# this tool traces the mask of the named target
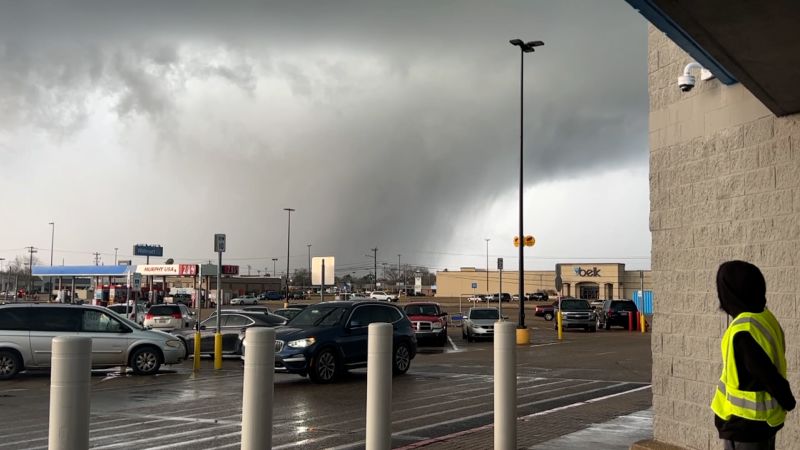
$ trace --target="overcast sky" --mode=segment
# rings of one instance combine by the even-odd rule
[[[50,225],[55,220],[55,264],[91,264],[99,251],[105,264],[112,264],[115,246],[126,260],[134,243],[159,243],[177,263],[213,259],[212,234],[228,234],[228,262],[271,272],[273,256],[286,269],[287,207],[292,207],[292,268],[307,266],[307,243],[315,256],[335,256],[341,272],[371,266],[370,248],[378,247],[378,262],[422,264],[434,269],[485,265],[485,238],[490,238],[490,257],[505,256],[507,269],[518,265],[512,239],[518,228],[519,51],[508,39],[543,40],[546,44],[525,57],[525,135],[526,233],[536,235],[537,245],[526,253],[526,268],[552,268],[555,261],[624,261],[632,268],[649,268],[646,37],[646,21],[624,1],[274,1],[100,1],[4,2],[0,19],[0,196],[3,212],[0,224],[0,257],[11,259],[32,244],[49,264]]]

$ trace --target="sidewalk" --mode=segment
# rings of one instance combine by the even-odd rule
[[[589,449],[596,450],[626,450],[637,441],[652,438],[652,395],[649,387],[639,390],[609,397],[601,401],[581,402],[563,407],[539,412],[529,416],[519,418],[517,432],[517,448],[543,450]],[[416,443],[402,448],[431,450],[474,449],[484,450],[493,446],[493,429],[492,424],[446,436]]]
[[[591,426],[583,430],[566,435],[528,448],[532,450],[570,450],[583,448],[597,450],[627,450],[636,441],[652,438],[652,422],[653,418],[652,409],[649,409],[624,416],[602,423]]]

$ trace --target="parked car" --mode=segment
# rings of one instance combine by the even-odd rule
[[[369,298],[376,300],[395,302],[398,300],[398,296],[395,294],[387,293],[383,291],[374,291],[370,294]]]
[[[301,312],[304,308],[294,307],[276,309],[273,313],[280,316],[284,317],[288,321],[290,321]]]
[[[109,305],[108,309],[138,324],[143,324],[144,318],[146,311],[145,304],[137,302],[135,305],[117,304]]]
[[[539,291],[540,292],[535,292],[528,295],[528,299],[534,301],[547,301],[549,298],[547,293]]]
[[[263,299],[266,300],[282,300],[283,298],[283,294],[277,291],[268,291],[264,294]]]
[[[481,294],[477,294],[479,295],[474,295],[469,297],[467,301],[472,302],[476,303],[486,301],[486,296]]]
[[[254,305],[258,305],[258,297],[252,294],[247,295],[238,297],[231,299],[230,304],[233,305],[248,305],[246,304]]]
[[[441,307],[438,303],[430,302],[416,302],[405,305],[404,311],[411,322],[415,332],[418,343],[427,342],[432,342],[439,346],[444,346],[447,344],[448,334],[447,313],[442,311]]]
[[[634,318],[633,323],[634,329],[638,329],[638,323],[635,319],[638,309],[635,303],[631,300],[606,300],[598,312],[598,327],[603,326],[607,331],[612,326],[620,326],[627,329],[629,323],[628,314],[633,314]]]
[[[192,328],[196,325],[196,319],[193,313],[184,304],[160,304],[151,306],[147,312],[146,312],[143,325],[147,328],[154,328],[168,331],[173,329]]]
[[[508,302],[512,301],[512,297],[510,293],[505,292],[501,294],[497,293],[492,294],[490,298],[489,299],[490,302],[497,302],[502,298],[503,303],[504,302]]]
[[[594,332],[597,330],[597,316],[595,312],[591,307],[588,301],[584,299],[569,298],[560,300],[560,308],[562,315],[562,329],[575,328],[582,328],[587,331]],[[558,324],[556,323],[553,325],[557,328]]]
[[[343,293],[336,296],[336,300],[357,301],[369,300],[370,299],[362,294],[356,293]]]
[[[256,311],[223,310],[219,316],[222,339],[222,354],[241,354],[239,335],[243,330],[253,327],[274,327],[286,324],[287,320],[283,316]],[[209,355],[214,353],[215,337],[217,329],[217,316],[214,315],[200,323],[199,331],[201,335],[201,354]],[[195,334],[196,330],[188,329],[173,330],[172,334],[181,337],[186,343],[189,352],[193,352]]]
[[[10,304],[0,306],[0,379],[14,378],[21,370],[49,368],[51,363],[51,347],[53,338],[61,336],[84,336],[92,338],[91,367],[97,369],[129,365],[137,376],[157,373],[162,364],[176,364],[186,358],[185,347],[181,340],[167,333],[144,329],[137,324],[102,307],[87,305],[57,304]]]
[[[294,291],[289,294],[289,298],[299,300],[306,299],[306,294],[301,291]]]
[[[536,305],[534,312],[534,316],[542,317],[548,321],[552,320],[555,316],[555,311],[558,305],[558,301],[552,302],[554,303],[543,305]]]
[[[275,370],[309,377],[312,381],[320,383],[329,383],[348,370],[367,366],[367,352],[368,325],[377,322],[393,323],[393,346],[392,365],[394,374],[403,374],[409,369],[412,359],[416,356],[417,343],[414,331],[408,318],[399,307],[381,302],[370,301],[360,302],[334,301],[308,306],[286,326],[278,329],[276,335],[275,360]],[[244,349],[247,351],[245,335]]]
[[[499,310],[496,308],[478,308],[472,307],[468,312],[462,321],[462,338],[470,342],[479,338],[493,338],[494,332],[494,324],[500,319]]]

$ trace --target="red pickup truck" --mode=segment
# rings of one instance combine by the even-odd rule
[[[404,310],[412,323],[418,343],[422,344],[427,341],[439,346],[445,346],[448,340],[447,329],[447,313],[443,312],[440,305],[434,302],[416,302],[405,305]]]

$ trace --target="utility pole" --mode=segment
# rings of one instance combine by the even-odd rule
[[[118,248],[114,248],[115,252],[114,257],[114,265],[116,266],[118,263]]]
[[[400,273],[401,267],[401,254],[398,254],[398,269],[396,283],[400,283],[401,271]],[[398,296],[399,296],[401,288],[399,286],[398,289]],[[403,291],[405,288],[404,284],[402,287]]]
[[[99,264],[100,257],[100,253],[98,252],[93,253],[93,254],[95,258],[95,265],[98,266]]]
[[[291,223],[291,213],[296,210],[292,208],[283,208],[288,214],[287,240],[287,248],[286,283],[286,290],[285,307],[288,307],[289,291],[289,284],[290,262],[290,245]]]
[[[307,244],[308,252],[308,270],[309,282],[310,288],[314,286],[313,285],[311,277],[311,269],[312,271],[311,262],[311,244]]]
[[[28,249],[30,255],[29,258],[29,280],[28,293],[30,293],[33,289],[32,266],[33,268],[33,257],[34,253],[38,253],[38,251],[35,247],[31,246],[25,248]]]
[[[488,296],[489,292],[489,244],[490,238],[485,238],[486,244],[486,293]]]
[[[374,254],[373,256],[374,260],[374,273],[373,271],[374,279],[374,290],[377,290],[377,253],[378,249],[376,246],[375,248],[371,249]]]

